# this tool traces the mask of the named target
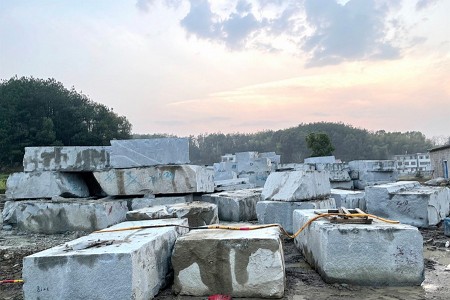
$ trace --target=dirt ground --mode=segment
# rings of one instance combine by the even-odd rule
[[[284,246],[287,282],[284,299],[294,300],[325,299],[450,299],[450,248],[446,248],[445,244],[450,238],[444,236],[442,228],[435,228],[421,231],[424,238],[425,280],[421,286],[415,287],[395,287],[385,288],[363,287],[341,284],[325,284],[321,278],[305,261],[291,240],[284,240]],[[21,279],[23,257],[31,254],[77,238],[86,233],[74,232],[56,235],[26,234],[13,231],[0,231],[0,280],[7,279]],[[0,284],[0,299],[11,300],[23,299],[21,284]],[[206,299],[197,297],[179,297],[172,295],[170,287],[160,292],[156,299],[162,300],[175,299]]]

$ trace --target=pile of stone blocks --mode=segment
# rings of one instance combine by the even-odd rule
[[[80,230],[91,232],[124,221],[129,210],[151,206],[157,203],[170,204],[176,202],[191,202],[193,193],[210,193],[214,191],[213,171],[202,166],[189,165],[189,141],[185,138],[166,138],[168,139],[134,140],[112,140],[111,146],[91,147],[30,147],[25,149],[24,162],[24,172],[14,173],[7,180],[6,196],[9,201],[3,214],[4,222],[26,231],[52,233]],[[191,198],[186,201],[176,200],[172,197]]]
[[[204,194],[202,197],[202,201],[212,203],[218,207],[219,221],[239,222],[257,220],[256,210],[257,204],[261,198],[262,188],[258,189],[247,189],[209,194]]]
[[[437,187],[423,186],[419,183],[414,181],[404,181],[402,182],[391,183],[368,187],[365,188],[367,212],[382,217],[399,221],[402,223],[425,228],[439,223],[449,214],[450,196],[448,187]]]
[[[194,230],[177,239],[173,252],[172,261],[174,272],[174,283],[172,289],[175,294],[204,297],[216,294],[223,294],[232,296],[256,299],[265,298],[283,298],[286,281],[283,250],[278,227],[257,230],[247,231],[225,230],[220,229],[210,230]],[[240,224],[239,226],[250,226],[247,224]]]
[[[214,170],[214,179],[216,182],[216,186],[220,185],[224,181],[228,180],[231,182],[237,179],[247,178],[249,183],[253,185],[251,188],[264,186],[265,181],[270,173],[275,170],[280,162],[280,155],[278,155],[274,152],[260,153],[252,151],[253,152],[239,152],[234,155],[228,154],[222,157],[222,162],[213,164]]]
[[[372,186],[386,183],[395,182],[398,180],[398,171],[394,160],[358,160],[349,162],[350,174],[351,179],[353,180],[353,184],[356,189],[364,190],[365,186]]]
[[[313,222],[296,237],[295,242],[297,247],[303,254],[306,260],[321,276],[326,283],[342,283],[369,286],[418,286],[424,281],[423,240],[422,236],[416,227],[402,224],[390,224],[375,220],[370,224],[333,224],[324,217]],[[295,210],[294,215],[294,229],[298,230],[311,219],[317,215],[315,210]],[[317,211],[324,214],[327,210]]]
[[[330,197],[330,184],[328,171],[287,171],[285,172],[277,172],[271,173],[267,180],[262,192],[261,199],[257,204],[256,210],[259,224],[267,224],[278,223],[289,233],[293,233],[293,212],[297,209],[332,209],[336,208],[334,199]]]
[[[344,207],[350,209],[358,208],[365,212],[367,208],[366,206],[365,191],[353,190],[355,191],[349,190],[335,189],[331,188],[331,196],[335,201],[337,208]]]
[[[114,232],[97,232],[56,247],[25,257],[23,263],[23,277],[24,281],[23,290],[25,299],[134,299],[138,300],[151,299],[163,288],[170,283],[172,269],[170,260],[176,239],[188,230],[180,227],[171,226],[167,227],[127,230]],[[111,230],[137,226],[174,225],[187,225],[187,220],[175,219],[129,222],[121,223],[110,228]]]

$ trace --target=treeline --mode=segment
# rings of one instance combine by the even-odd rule
[[[15,77],[0,82],[0,168],[14,168],[22,165],[24,147],[33,146],[63,145],[67,146],[100,145],[108,145],[111,139],[126,139],[131,137],[131,125],[125,117],[119,116],[106,106],[94,102],[85,95],[72,89],[68,90],[62,84],[53,79],[46,80],[24,77],[20,78]]]
[[[338,158],[344,161],[363,159],[389,159],[392,155],[398,154],[424,152],[433,147],[433,143],[420,132],[387,132],[383,131],[371,132],[367,130],[340,123],[319,122],[319,123],[302,124],[292,128],[274,131],[269,130],[251,134],[242,134],[238,133],[230,134],[215,133],[190,136],[190,155],[192,163],[201,164],[210,164],[220,161],[220,156],[226,154],[247,151],[269,152],[274,151],[281,156],[282,162],[303,162],[304,158],[309,157],[311,153],[306,144],[306,136],[310,133],[322,132],[328,134],[335,149],[333,154]],[[166,135],[135,135],[136,138],[144,138],[161,137]]]

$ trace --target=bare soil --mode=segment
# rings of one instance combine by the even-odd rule
[[[445,244],[450,238],[443,235],[443,229],[437,227],[421,231],[424,238],[425,280],[421,286],[415,287],[363,287],[344,284],[327,284],[321,278],[304,260],[302,255],[296,248],[292,240],[284,240],[287,285],[284,299],[294,300],[327,299],[450,299],[450,248],[445,247]],[[2,230],[0,234],[0,280],[9,279],[20,279],[22,271],[22,261],[23,257],[66,242],[86,234],[82,232],[73,232],[55,235],[28,234]],[[19,300],[23,299],[21,284],[0,284],[0,299],[11,300]],[[181,297],[173,295],[170,287],[160,292],[156,299],[162,300],[175,299],[206,299],[199,297]]]

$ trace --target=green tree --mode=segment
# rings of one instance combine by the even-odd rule
[[[69,146],[108,145],[110,139],[125,139],[131,136],[131,125],[125,117],[119,116],[106,106],[94,102],[85,95],[78,92],[73,88],[69,90],[54,79],[40,79],[23,77],[19,78],[15,77],[8,80],[0,81],[0,165],[8,167],[20,166],[23,158],[24,147],[30,146],[63,145]]]
[[[318,133],[309,133],[305,138],[308,148],[312,151],[311,155],[312,157],[325,156],[330,156],[335,149],[333,146],[329,137],[326,133],[320,132]]]

